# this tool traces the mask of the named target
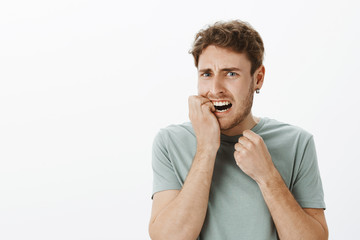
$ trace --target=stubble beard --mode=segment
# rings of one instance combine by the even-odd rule
[[[251,111],[253,100],[254,93],[253,90],[254,82],[252,79],[250,88],[249,89],[248,93],[245,99],[240,104],[244,107],[241,109],[243,109],[236,117],[235,115],[235,119],[228,124],[227,124],[223,126],[219,121],[221,131],[224,131],[229,130],[235,127],[245,120],[244,119],[248,116]]]

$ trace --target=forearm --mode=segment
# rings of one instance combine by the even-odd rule
[[[211,183],[216,153],[210,153],[202,150],[198,150],[194,159],[190,170],[185,181],[182,189],[172,202],[160,212],[151,225],[156,236],[152,239],[196,239],[200,233],[206,214]]]
[[[273,178],[269,181],[265,181],[259,184],[262,193],[276,226],[280,239],[284,240],[293,239],[327,239],[327,233],[321,224],[317,220],[306,213],[297,202],[285,184],[280,174],[276,171]]]

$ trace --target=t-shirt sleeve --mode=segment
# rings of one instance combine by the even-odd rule
[[[307,142],[305,146],[298,173],[296,178],[292,192],[295,198],[302,208],[326,208],[324,200],[324,194],[318,164],[316,150],[314,141],[312,136]]]
[[[174,170],[173,165],[169,157],[168,148],[167,150],[162,134],[161,130],[156,136],[153,143],[152,154],[152,158],[153,180],[153,186],[152,199],[156,192],[167,190],[174,189],[180,190],[182,187],[178,180]]]

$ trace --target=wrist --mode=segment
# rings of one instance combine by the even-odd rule
[[[264,176],[256,181],[260,188],[260,189],[269,188],[278,188],[279,186],[284,184],[284,182],[280,174],[274,166],[274,170],[270,171],[268,175]]]
[[[212,155],[210,156],[216,155],[219,148],[220,147],[214,144],[197,144],[197,153],[199,154]]]

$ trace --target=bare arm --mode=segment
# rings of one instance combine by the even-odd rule
[[[239,142],[235,146],[236,150],[234,154],[237,165],[247,174],[257,182],[273,219],[280,237],[280,239],[314,239],[323,240],[328,239],[328,230],[324,214],[322,209],[302,209],[288,189],[281,176],[275,167],[265,144],[260,136],[247,129],[243,137],[239,138]]]
[[[153,215],[150,224],[149,231],[152,239],[196,239],[200,233],[206,214],[208,203],[209,194],[214,164],[215,156],[204,153],[199,151],[194,158],[193,164],[190,170],[183,187],[176,197],[162,209],[158,213]],[[154,200],[154,205],[157,200],[155,193]]]
[[[323,209],[303,209],[297,202],[285,184],[277,170],[274,177],[258,184],[260,188],[278,231],[280,239],[307,239],[311,240],[314,239],[323,240],[328,239],[328,231]]]
[[[149,226],[149,232],[150,236],[153,240],[160,239],[196,239],[199,235],[204,222],[208,205],[208,201],[216,154],[220,144],[220,130],[216,116],[210,112],[215,110],[212,104],[208,99],[197,96],[193,96],[189,98],[189,114],[197,139],[197,151],[190,170],[184,183],[183,188],[179,191],[173,191],[169,190],[154,194],[152,214]]]

